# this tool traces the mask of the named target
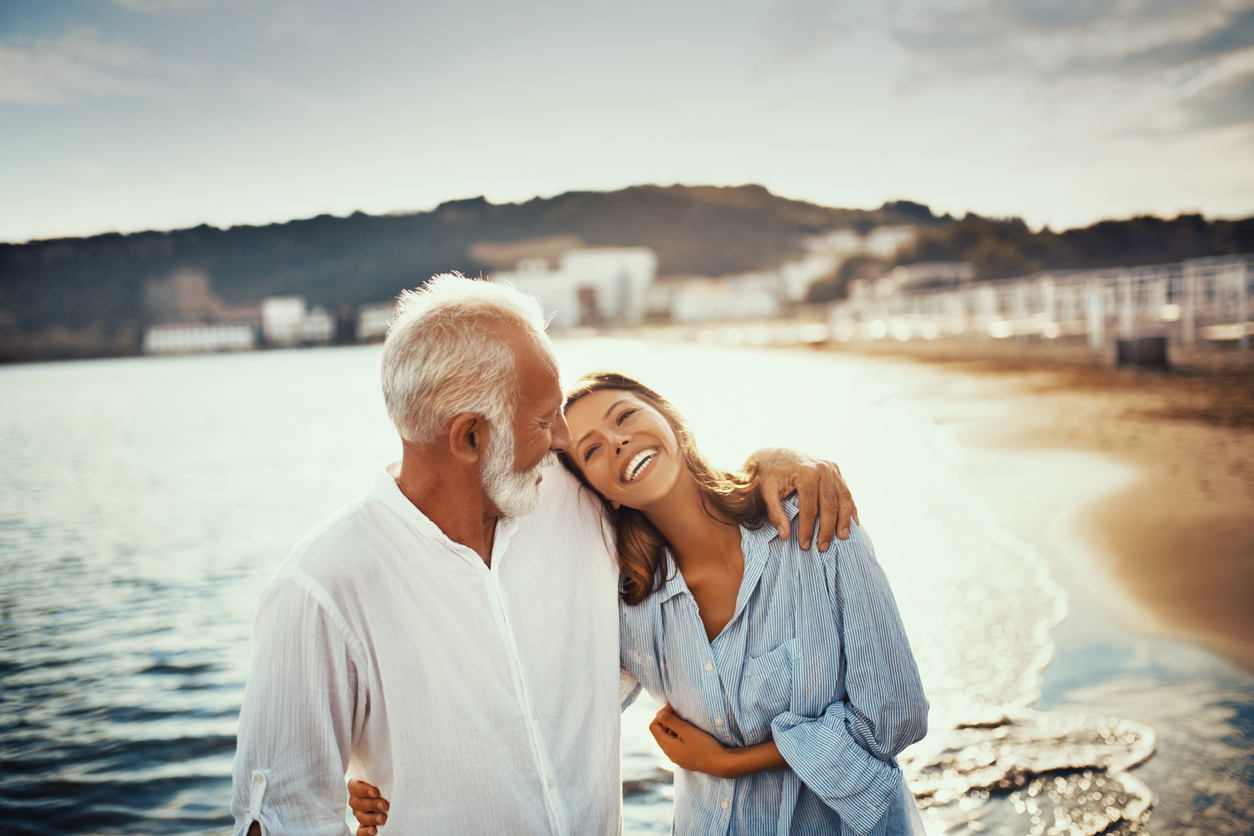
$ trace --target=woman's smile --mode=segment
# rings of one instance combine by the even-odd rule
[[[645,472],[655,461],[660,452],[660,448],[655,445],[642,450],[634,455],[624,466],[622,472],[622,482],[627,483],[632,482]]]

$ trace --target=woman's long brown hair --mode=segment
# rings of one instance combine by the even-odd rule
[[[594,372],[580,378],[565,400],[565,410],[584,396],[600,390],[619,390],[632,393],[656,409],[665,419],[677,436],[680,458],[698,483],[704,511],[713,518],[718,519],[711,507],[723,516],[755,530],[765,523],[765,511],[758,485],[756,467],[746,472],[717,470],[698,452],[692,432],[683,416],[664,398],[640,382],[623,374],[611,372]],[[641,511],[621,506],[616,510],[607,499],[600,497],[607,517],[615,529],[618,561],[622,578],[621,592],[625,603],[638,605],[664,583],[664,555],[669,543]],[[558,454],[561,463],[588,488],[596,493],[568,451]]]

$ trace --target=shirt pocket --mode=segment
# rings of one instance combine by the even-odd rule
[[[795,657],[799,639],[793,638],[764,654],[746,659],[740,690],[745,730],[750,736],[769,735],[770,722],[778,715],[790,709]]]

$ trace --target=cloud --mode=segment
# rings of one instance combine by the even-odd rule
[[[1175,69],[1240,51],[1254,45],[1254,4],[1247,0],[1193,0],[1188,3],[1153,0],[981,0],[958,7],[919,5],[889,24],[889,35],[933,70],[980,71],[1031,71],[1068,77],[1102,75],[1144,76]]]
[[[1254,72],[1241,77],[1209,86],[1185,100],[1184,104],[1197,127],[1223,127],[1254,122]]]
[[[929,81],[998,78],[1047,90],[1098,81],[1156,85],[1170,92],[1185,122],[1193,127],[1251,122],[1242,85],[1254,53],[1254,0],[1018,0],[898,0],[856,10],[836,0],[781,0],[768,18],[763,32],[779,53],[800,56],[831,48],[854,32],[872,30],[896,44],[909,61],[907,87]]]
[[[87,98],[123,97],[169,101],[178,100],[193,74],[188,68],[171,61],[154,59],[143,50],[121,41],[106,41],[92,28],[73,29],[57,40],[42,39],[31,42],[15,39],[0,43],[0,103],[44,104],[70,102]]]
[[[194,0],[111,0],[117,5],[131,11],[154,14],[182,12],[193,5]]]

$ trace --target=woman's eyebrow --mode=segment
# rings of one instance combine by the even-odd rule
[[[609,416],[618,405],[627,401],[629,399],[623,398],[613,402],[603,415],[603,419],[608,418]],[[595,429],[591,429],[582,436],[575,442],[574,446],[576,450],[587,438],[595,432]]]

